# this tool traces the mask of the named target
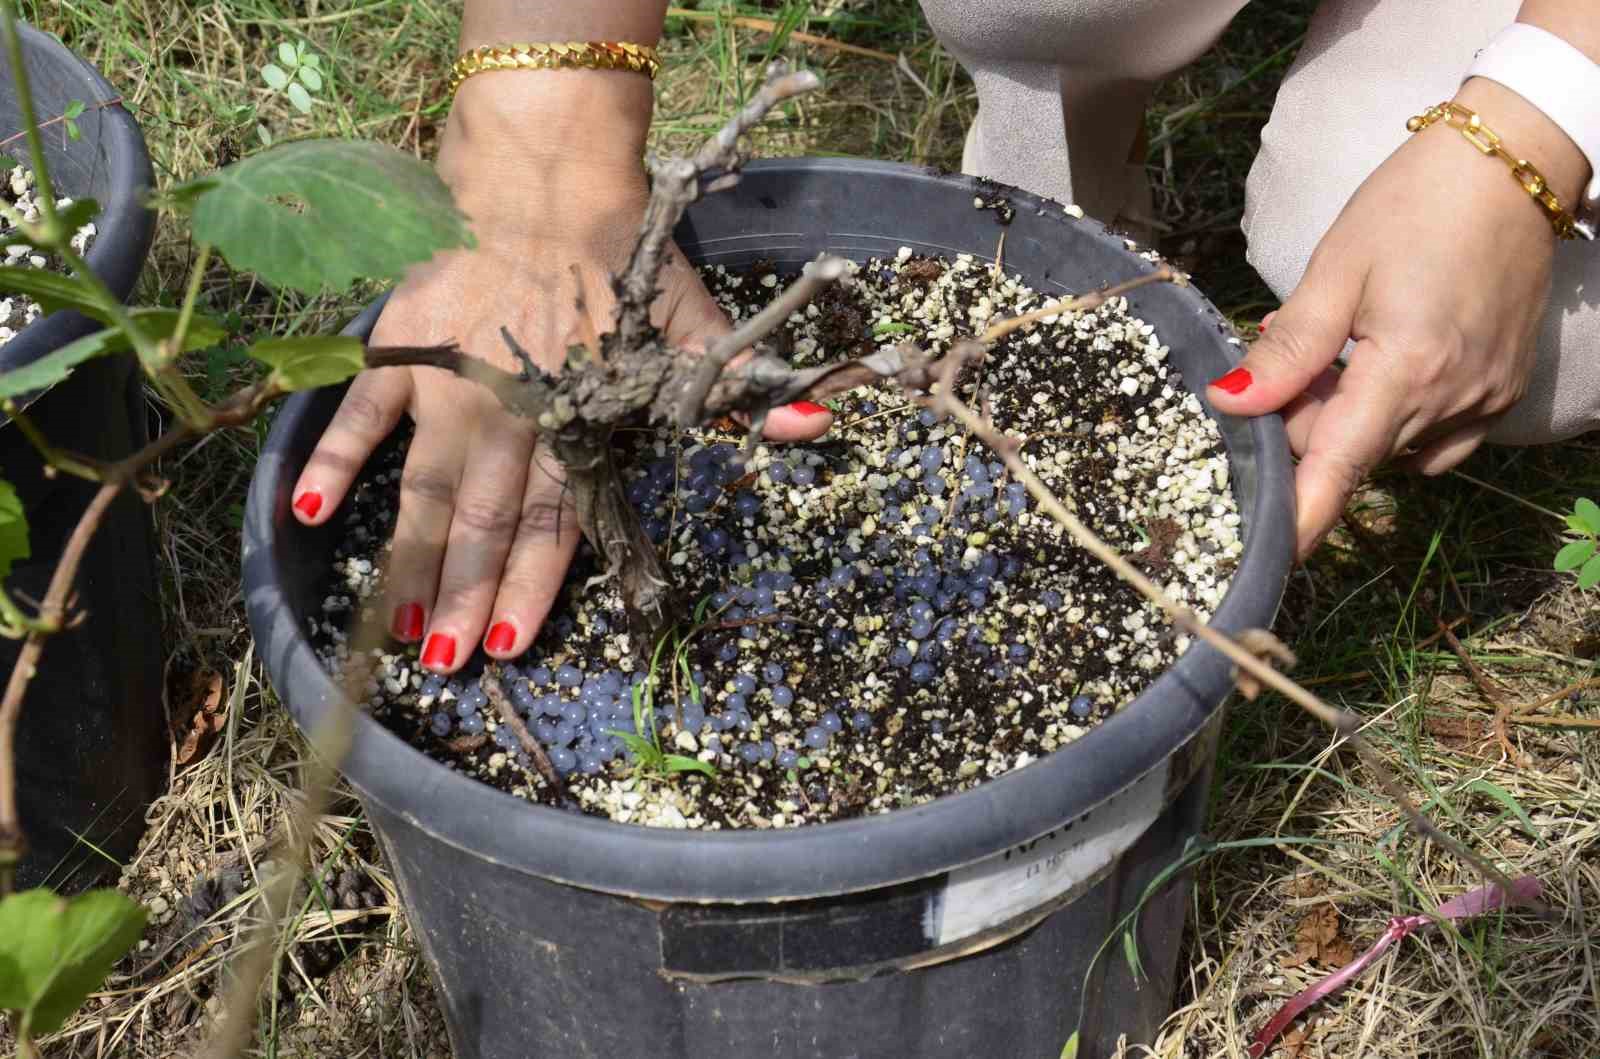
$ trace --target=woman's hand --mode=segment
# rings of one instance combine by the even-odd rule
[[[1237,369],[1212,382],[1207,395],[1224,414],[1257,415],[1283,409],[1293,450],[1297,454],[1298,548],[1304,558],[1337,522],[1349,497],[1376,465],[1397,455],[1425,474],[1440,474],[1459,463],[1481,443],[1495,418],[1522,397],[1533,363],[1534,343],[1548,297],[1555,236],[1546,215],[1514,181],[1502,161],[1477,154],[1455,129],[1440,127],[1415,134],[1363,183],[1319,244],[1299,285]],[[1503,137],[1508,148],[1534,161],[1564,204],[1573,204],[1588,172],[1582,154],[1558,127],[1514,93],[1492,82],[1473,79],[1456,97]],[[1330,367],[1348,339],[1357,341],[1344,371]]]
[[[648,112],[648,81],[627,75],[564,70],[551,78],[476,77],[463,84],[440,150],[439,169],[473,223],[478,248],[443,255],[413,271],[395,291],[372,334],[374,345],[458,342],[466,351],[514,371],[518,366],[499,334],[502,325],[547,369],[558,370],[567,346],[609,329],[614,302],[609,281],[631,251],[648,195],[639,159]],[[433,368],[385,368],[359,374],[296,484],[294,509],[308,526],[329,520],[372,451],[407,412],[416,426],[403,471],[394,543],[386,580],[393,636],[410,643],[426,637],[421,662],[445,674],[463,666],[479,639],[492,657],[512,658],[531,644],[560,587],[579,536],[558,463],[537,441],[533,423],[507,412],[484,388]],[[729,326],[681,253],[664,272],[654,315],[674,345],[699,346]],[[832,418],[815,405],[773,410],[766,433],[777,441],[818,437]],[[607,129],[594,126],[604,92],[635,93],[644,88],[643,124],[621,120]],[[611,113],[637,115],[636,102],[625,101]]]

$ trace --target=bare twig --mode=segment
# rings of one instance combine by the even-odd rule
[[[123,99],[120,95],[110,99],[96,102],[85,106],[80,114],[96,111],[110,107],[122,105]],[[28,135],[26,131],[21,131],[0,140],[0,151],[4,151],[19,140],[23,139]],[[36,128],[41,131],[54,125],[68,121],[68,116],[64,113],[38,123]]]
[[[847,272],[847,263],[841,258],[824,255],[807,266],[799,278],[774,300],[748,320],[711,344],[696,369],[690,386],[685,390],[674,423],[681,428],[694,427],[704,421],[706,401],[713,387],[731,360],[740,352],[755,345],[783,325],[793,313],[803,308],[826,287],[841,278]]]
[[[783,101],[820,87],[820,80],[811,71],[788,72],[780,62],[770,66],[765,84],[747,104],[707,141],[693,159],[674,159],[652,165],[654,183],[638,240],[624,270],[612,283],[617,295],[616,328],[608,338],[618,350],[638,350],[650,343],[655,333],[649,313],[658,291],[657,282],[671,244],[672,232],[685,209],[699,197],[701,176],[712,169],[736,170],[738,140]]]
[[[532,735],[512,704],[508,699],[500,682],[501,670],[498,665],[488,665],[480,681],[480,685],[494,706],[501,721],[511,728],[523,748],[533,760],[540,774],[554,793],[559,803],[566,805],[569,800],[565,786],[550,760],[542,743]]]
[[[1038,309],[998,321],[990,325],[979,339],[985,343],[992,343],[1024,326],[1054,316],[1094,309],[1110,300],[1147,285],[1166,282],[1185,284],[1188,278],[1166,264],[1151,272],[1095,292],[1057,300]]]
[[[1493,729],[1497,740],[1510,763],[1519,767],[1526,767],[1527,761],[1511,742],[1507,723],[1512,711],[1511,704],[1472,658],[1451,629],[1438,621],[1438,629],[1442,639],[1462,663],[1474,684],[1494,708]]]
[[[1333,729],[1356,750],[1386,792],[1418,833],[1442,846],[1473,867],[1510,897],[1516,893],[1509,878],[1489,861],[1438,828],[1414,804],[1389,769],[1360,734],[1361,721],[1351,713],[1333,707],[1274,668],[1246,646],[1209,626],[1187,607],[1177,602],[1075,517],[1020,457],[1018,439],[1009,437],[954,396],[953,387],[944,384],[938,396],[926,404],[959,420],[1003,459],[1013,475],[1020,480],[1048,514],[1067,530],[1073,539],[1168,615],[1173,624],[1217,649],[1256,684],[1272,688]],[[1271,634],[1263,630],[1251,630],[1257,651],[1266,646]],[[1548,907],[1539,902],[1521,902],[1543,915],[1550,915]],[[953,377],[955,367],[946,369]]]

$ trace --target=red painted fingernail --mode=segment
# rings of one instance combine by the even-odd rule
[[[1263,319],[1258,325],[1258,333],[1265,333],[1267,329],[1268,325],[1267,321]]]
[[[412,602],[399,605],[395,609],[392,624],[392,631],[395,638],[408,642],[419,640],[423,634],[424,624],[424,610],[420,604]]]
[[[1239,366],[1208,384],[1230,394],[1237,395],[1249,387],[1253,382],[1253,378],[1250,372]]]
[[[826,413],[830,411],[826,406],[812,402],[803,400],[790,403],[787,407],[803,415],[809,416]]]
[[[485,642],[485,648],[491,652],[505,652],[510,650],[513,646],[516,634],[514,626],[510,622],[501,621],[496,623],[489,629]]]
[[[308,489],[300,494],[293,502],[293,507],[306,518],[315,518],[322,506],[323,498],[319,491],[314,489]]]
[[[455,638],[445,634],[435,633],[429,636],[422,655],[422,665],[432,669],[441,669],[449,667],[454,661],[456,646]]]

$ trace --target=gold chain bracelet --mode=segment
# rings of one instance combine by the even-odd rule
[[[1434,106],[1407,121],[1408,132],[1417,133],[1441,121],[1459,131],[1463,137],[1483,154],[1499,159],[1508,165],[1513,178],[1545,212],[1559,239],[1571,240],[1577,237],[1575,218],[1549,188],[1545,177],[1531,161],[1515,157],[1503,147],[1501,137],[1483,124],[1478,113],[1454,101],[1447,101]]]
[[[452,98],[464,79],[483,71],[516,69],[547,70],[566,68],[613,70],[642,73],[653,80],[661,66],[656,48],[625,42],[592,41],[557,43],[517,43],[476,47],[462,54],[453,65],[449,91]]]

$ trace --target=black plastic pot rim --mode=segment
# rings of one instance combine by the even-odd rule
[[[97,231],[83,257],[91,270],[105,282],[118,298],[126,298],[136,282],[153,235],[155,219],[144,201],[154,181],[143,136],[133,116],[119,103],[120,95],[95,68],[50,35],[25,24],[18,25],[24,55],[44,55],[73,75],[73,97],[91,107],[78,120],[81,142],[86,140],[99,150],[108,170],[112,194],[99,200],[100,212],[93,219]],[[101,325],[74,312],[58,311],[33,321],[0,348],[0,372],[24,366],[97,329]],[[31,166],[24,143],[19,139],[9,155]],[[41,395],[33,392],[15,402],[23,409]],[[9,76],[0,79],[0,92],[14,92]],[[65,193],[56,173],[56,195]],[[54,114],[39,114],[39,121],[48,120]],[[0,425],[10,421],[0,413]]]
[[[530,804],[434,762],[363,713],[342,771],[364,796],[467,856],[493,861],[565,884],[645,899],[700,902],[769,902],[838,895],[934,876],[1047,834],[1165,769],[1201,733],[1231,687],[1231,665],[1219,652],[1197,641],[1140,696],[1071,744],[1003,776],[928,803],[852,820],[781,829],[716,831],[654,829]],[[296,468],[284,467],[284,443],[310,411],[310,395],[297,395],[279,413],[250,491],[246,515],[244,560],[250,620],[279,693],[308,729],[325,717],[340,693],[336,683],[320,664],[276,576],[274,523],[284,517]],[[1293,551],[1293,520],[1269,505],[1273,493],[1291,495],[1292,468],[1284,425],[1276,415],[1250,421],[1258,478],[1249,510],[1240,510],[1247,532],[1240,565],[1210,625],[1226,633],[1270,624],[1285,584]],[[975,192],[994,193],[994,184],[890,163],[837,159],[786,159],[751,163],[745,171],[782,174],[826,168],[964,182]],[[1193,287],[1162,286],[1159,296],[1178,298],[1219,325],[1225,321]],[[1064,214],[1060,205],[1019,190],[1002,189],[1017,210]],[[1124,240],[1090,220],[1073,221],[1124,255]],[[366,333],[382,308],[380,300],[354,320],[345,333]],[[1238,586],[1260,582],[1248,601]],[[1167,775],[1169,786],[1188,777]]]

